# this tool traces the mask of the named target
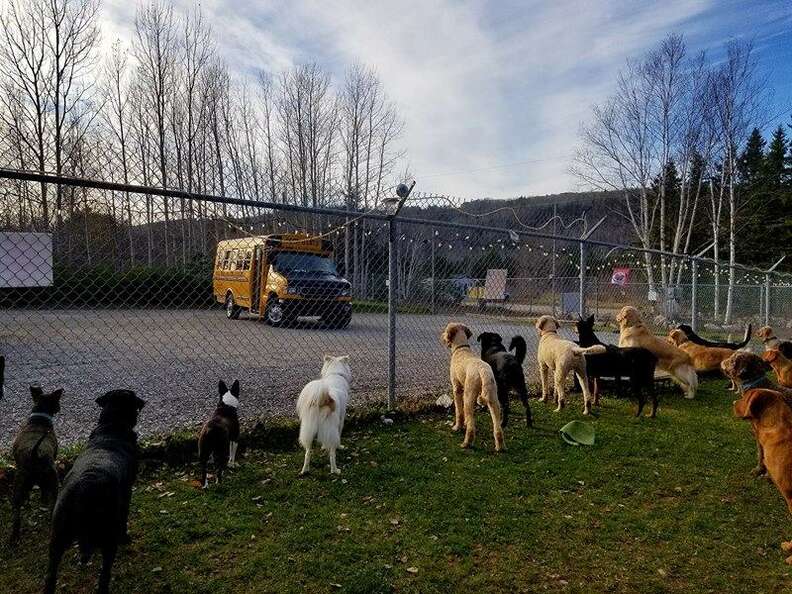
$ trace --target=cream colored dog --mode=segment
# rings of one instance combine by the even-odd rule
[[[467,326],[457,323],[449,323],[441,335],[441,341],[451,349],[450,374],[455,411],[455,423],[452,428],[455,432],[465,428],[465,437],[461,447],[466,448],[471,446],[475,438],[475,407],[477,402],[486,405],[489,409],[493,424],[493,433],[496,451],[501,451],[505,449],[502,427],[501,408],[497,396],[496,382],[491,366],[471,351],[468,340],[473,334]]]
[[[535,325],[540,337],[537,356],[542,387],[542,394],[541,401],[546,403],[551,384],[550,377],[552,373],[554,390],[557,401],[556,413],[564,407],[566,398],[565,381],[570,371],[574,371],[582,388],[584,400],[584,415],[590,414],[592,401],[586,369],[585,354],[599,354],[607,352],[604,345],[596,345],[586,348],[580,347],[570,340],[562,339],[557,332],[560,325],[556,319],[548,315],[539,317]]]
[[[671,375],[672,379],[682,387],[685,393],[685,397],[690,399],[694,398],[698,385],[698,378],[691,358],[688,354],[664,339],[656,336],[650,332],[643,322],[637,308],[630,306],[624,306],[616,317],[620,330],[619,347],[643,347],[653,353],[658,359],[658,368],[665,370]]]

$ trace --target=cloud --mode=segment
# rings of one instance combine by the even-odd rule
[[[544,194],[576,188],[567,171],[581,121],[587,117],[590,106],[610,93],[618,70],[628,57],[639,55],[671,31],[681,31],[702,47],[708,37],[728,35],[718,24],[714,0],[671,0],[666,2],[615,0],[583,2],[414,0],[396,2],[345,0],[242,1],[210,0],[200,4],[214,30],[220,53],[234,71],[250,75],[261,69],[275,72],[293,64],[316,61],[340,80],[347,66],[355,61],[374,66],[407,124],[403,142],[419,189],[470,197]],[[132,31],[135,4],[127,0],[105,0],[104,17],[111,32]],[[187,11],[194,5],[186,0],[176,0],[176,11]],[[726,21],[735,28],[737,4]]]

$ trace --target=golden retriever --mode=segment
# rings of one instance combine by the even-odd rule
[[[478,401],[488,407],[493,423],[493,433],[496,451],[501,451],[505,449],[502,427],[501,407],[498,400],[496,383],[491,366],[474,353],[467,341],[473,334],[468,327],[459,323],[449,323],[441,334],[441,341],[451,350],[450,375],[455,411],[455,422],[452,428],[455,432],[465,428],[465,437],[461,447],[466,448],[472,446],[475,436],[475,406]]]
[[[792,387],[792,361],[786,357],[778,350],[766,350],[762,355],[762,359],[768,363],[772,368],[779,383],[785,387]]]
[[[560,323],[550,315],[544,315],[538,319],[535,326],[540,337],[537,356],[542,387],[542,393],[541,402],[547,402],[550,388],[550,376],[553,375],[554,394],[557,399],[556,413],[564,407],[566,398],[565,381],[570,371],[574,371],[582,389],[584,401],[583,415],[590,414],[593,400],[590,391],[584,355],[606,353],[605,345],[596,345],[586,348],[578,346],[574,342],[563,339],[557,333]]]
[[[764,462],[770,477],[786,501],[789,511],[792,512],[792,411],[779,392],[764,389],[747,390],[742,399],[734,402],[734,413],[738,418],[750,420],[757,440],[762,447]],[[792,540],[781,544],[782,549],[786,552],[792,552]],[[786,558],[786,564],[792,564],[792,554]]]
[[[697,344],[691,341],[683,330],[679,329],[674,329],[669,334],[668,341],[689,355],[697,372],[709,372],[719,370],[722,362],[730,357],[734,352],[734,350],[720,347],[708,347]]]
[[[643,347],[653,353],[658,359],[658,367],[668,372],[674,381],[680,385],[685,393],[685,397],[689,399],[694,398],[698,385],[698,378],[690,356],[686,353],[663,339],[652,334],[642,321],[640,314],[636,308],[631,306],[624,306],[616,317],[620,330],[619,347]]]

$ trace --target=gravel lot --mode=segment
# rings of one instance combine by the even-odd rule
[[[318,375],[322,354],[350,354],[354,372],[352,405],[385,398],[387,382],[387,316],[383,314],[356,314],[347,330],[327,330],[309,327],[276,329],[252,319],[227,320],[221,310],[8,310],[0,312],[0,352],[6,356],[6,398],[0,402],[0,451],[7,449],[30,409],[28,384],[39,381],[46,390],[63,387],[65,394],[56,427],[63,445],[87,437],[99,412],[93,400],[109,388],[130,388],[149,401],[140,418],[139,433],[147,435],[203,421],[214,408],[218,379],[240,379],[242,386],[242,417],[292,414],[297,394],[305,383]],[[398,315],[398,395],[427,394],[447,386],[448,351],[439,343],[439,332],[452,316]],[[520,333],[529,343],[526,372],[535,377],[533,358],[537,338],[531,324],[477,316],[454,316],[453,320],[466,322],[476,333],[486,330],[498,332],[507,337]]]

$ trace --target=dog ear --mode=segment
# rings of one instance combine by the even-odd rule
[[[132,394],[135,402],[135,405],[138,411],[142,409],[145,405],[146,401],[140,398],[133,392]]]
[[[329,355],[325,354],[323,357],[323,363],[326,363],[334,359],[333,358],[333,357]]]
[[[592,313],[587,319],[588,324],[593,325],[595,321],[595,317]]]
[[[734,406],[735,415],[744,419],[759,419],[764,408],[771,403],[776,397],[776,393],[772,391],[763,389],[754,390],[750,390],[744,395],[742,399],[736,402]]]
[[[232,396],[238,397],[240,392],[240,383],[238,379],[233,382],[230,392],[231,391]]]
[[[481,343],[484,333],[480,333],[477,337],[477,342]]]
[[[222,380],[220,380],[218,386],[218,392],[220,396],[224,395],[228,390],[226,383]]]
[[[337,360],[342,362],[347,363],[349,362],[350,356],[348,355],[345,355],[337,357]]]
[[[471,338],[473,333],[472,332],[467,326],[463,326],[464,331],[466,336],[468,339]]]
[[[64,392],[63,389],[58,389],[56,390],[50,394],[50,397],[54,398],[56,400],[60,400],[62,397]]]
[[[107,392],[96,399],[95,401],[100,407],[104,408],[109,403],[111,395],[111,392]]]
[[[36,384],[29,387],[32,399],[36,402],[43,396],[43,391],[40,385]]]

